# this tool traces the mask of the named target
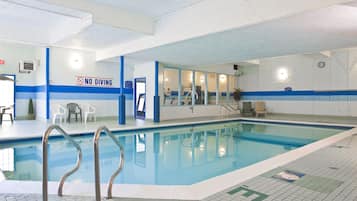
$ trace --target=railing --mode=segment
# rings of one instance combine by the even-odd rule
[[[76,171],[78,170],[81,164],[82,158],[82,151],[78,143],[77,143],[60,127],[56,125],[51,125],[45,132],[42,139],[43,157],[43,168],[42,185],[42,189],[43,201],[48,201],[48,139],[53,130],[57,130],[59,133],[63,135],[65,139],[69,141],[77,150],[78,155],[76,164],[74,168],[66,173],[61,177],[60,182],[58,188],[58,196],[62,196],[63,188],[65,180]]]
[[[227,104],[223,104],[222,103],[220,112],[223,117],[223,110],[227,111],[226,112],[226,115],[228,115],[232,113],[233,112],[237,112],[239,111],[238,106],[238,104],[236,108],[235,105]]]
[[[114,180],[116,177],[121,171],[124,165],[124,150],[120,143],[119,142],[107,127],[103,126],[99,128],[98,128],[94,136],[93,142],[94,148],[94,158],[95,178],[95,185],[96,197],[96,201],[100,201],[101,199],[100,184],[101,184],[100,179],[100,174],[99,153],[99,141],[101,132],[104,131],[114,142],[119,148],[120,150],[120,160],[119,167],[114,173],[111,177],[108,184],[107,194],[107,198],[110,199],[112,198],[112,188]]]

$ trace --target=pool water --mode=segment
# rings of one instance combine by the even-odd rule
[[[143,130],[136,133],[130,132],[124,132],[116,133],[116,136],[124,147],[125,151],[125,162],[124,169],[116,179],[114,183],[137,184],[174,185],[186,185],[195,183],[245,167],[258,162],[341,132],[343,129],[288,125],[244,122],[238,122],[219,123],[196,126],[177,127],[170,129]],[[8,180],[42,180],[42,149],[40,140],[36,141],[32,140],[10,144],[0,143],[0,167]],[[74,166],[76,159],[76,151],[71,144],[60,138],[49,140],[49,181],[58,181],[63,174]],[[80,183],[90,183],[94,181],[93,149],[92,136],[87,135],[73,138],[81,145],[83,153],[83,160],[80,169],[67,179],[68,181]],[[106,184],[112,173],[117,169],[119,160],[119,150],[107,136],[102,136],[100,143],[100,154],[101,182]]]

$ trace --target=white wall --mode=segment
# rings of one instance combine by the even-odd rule
[[[76,76],[84,76],[106,78],[111,78],[113,81],[113,88],[119,88],[120,64],[119,62],[96,62],[95,56],[94,52],[52,47],[50,55],[51,55],[50,74],[50,85],[75,86],[80,87],[76,83]],[[58,105],[59,104],[65,105],[70,102],[74,102],[83,105],[90,104],[96,107],[98,117],[111,117],[118,116],[118,94],[84,93],[69,93],[65,92],[57,93],[51,92],[51,115],[55,112]],[[133,116],[133,107],[131,95],[126,95],[126,116]],[[126,64],[124,72],[124,80],[133,80],[133,68]],[[78,60],[77,64],[74,64],[74,60]]]
[[[45,69],[45,48],[38,47],[27,45],[18,44],[2,42],[0,44],[0,59],[5,60],[5,64],[0,66],[0,74],[12,74],[16,75],[16,86],[38,86],[44,84],[44,79],[40,79],[39,75],[43,73]],[[34,107],[36,111],[38,117],[40,117],[43,108],[38,104],[35,92],[25,92],[21,93],[16,93],[16,115],[19,119],[27,117],[29,99],[32,98],[34,103]],[[35,61],[36,67],[36,71],[29,74],[27,73],[19,73],[18,65],[19,61],[23,61],[25,60]]]
[[[76,75],[91,76],[105,78],[113,78],[113,88],[119,88],[120,62],[96,62],[94,52],[82,51],[70,49],[50,47],[50,85],[76,86]],[[16,74],[16,86],[22,86],[29,87],[33,89],[37,89],[45,85],[46,55],[46,48],[20,44],[0,42],[0,59],[5,59],[5,64],[0,66],[0,74]],[[66,93],[55,93],[51,92],[51,101],[50,106],[52,115],[54,109],[59,103],[64,105],[70,102],[76,102],[80,104],[91,104],[97,107],[97,112],[98,116],[118,116],[118,94],[110,94]],[[28,111],[28,103],[30,98],[33,99],[36,112],[36,118],[44,121],[46,114],[45,93],[42,91],[33,91],[29,92],[16,92],[16,115],[18,119],[22,119],[26,118]],[[22,60],[33,60],[37,64],[36,71],[29,74],[18,72],[18,62]],[[133,116],[133,107],[131,95],[127,95],[126,108],[126,112],[128,116]],[[125,69],[125,80],[133,80],[133,67],[126,64]],[[82,64],[81,68],[73,68],[71,62],[77,58]]]
[[[333,51],[331,57],[327,57],[317,53],[316,54],[296,55],[264,59],[260,60],[260,66],[251,67],[243,67],[244,74],[238,78],[238,85],[244,91],[283,91],[285,87],[292,87],[293,91],[302,90],[312,90],[316,91],[323,90],[357,90],[357,83],[355,78],[357,75],[356,60],[357,62],[357,49],[350,49],[346,50],[341,50]],[[320,96],[278,97],[243,97],[247,100],[264,100],[267,105],[268,111],[274,113],[287,113],[302,114],[325,115],[348,116],[357,116],[357,99],[352,96],[345,95],[341,96]],[[280,81],[277,77],[278,71],[282,68],[287,69],[289,76],[286,81]],[[326,67],[322,68],[316,67],[319,61],[326,61]]]

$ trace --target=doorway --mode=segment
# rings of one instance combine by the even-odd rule
[[[134,81],[134,115],[136,119],[145,119],[146,107],[146,78],[135,78]]]
[[[0,75],[0,92],[1,90],[0,97],[0,108],[5,108],[3,107],[10,108],[5,112],[7,113],[11,113],[14,118],[15,118],[15,89],[16,77],[15,75],[1,74]],[[10,122],[10,117],[9,115],[5,115],[3,118],[4,121],[9,120]]]

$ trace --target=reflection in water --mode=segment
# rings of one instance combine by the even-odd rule
[[[330,136],[341,131],[334,129],[325,129],[310,127],[253,124],[249,123],[224,123],[218,124],[175,129],[156,130],[155,132],[144,132],[135,134],[127,133],[121,133],[117,135],[120,142],[125,148],[125,164],[123,170],[114,183],[172,185],[191,184],[247,166],[312,142],[319,139]],[[9,169],[5,174],[8,179],[23,180],[41,180],[42,169],[42,154],[41,141],[36,142],[19,143],[0,150],[2,159],[0,165],[1,170]],[[51,139],[49,143],[49,179],[56,182],[63,174],[72,167],[76,160],[75,149],[64,141],[60,139]],[[93,154],[92,136],[84,137],[75,137],[75,141],[79,142],[83,152],[83,161],[79,171],[68,179],[73,182],[84,182],[88,183],[94,181]],[[119,160],[119,150],[108,137],[103,136],[100,145],[101,182],[106,183],[111,175],[116,170]]]

